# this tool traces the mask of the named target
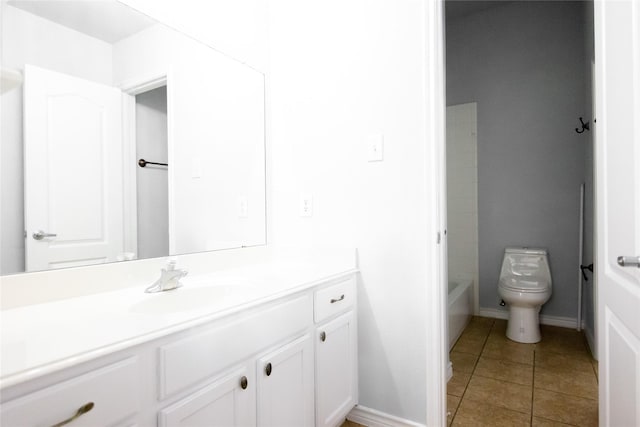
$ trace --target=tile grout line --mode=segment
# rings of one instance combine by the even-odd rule
[[[537,345],[537,342],[534,347],[533,354],[533,368],[532,372],[531,393],[531,405],[530,424],[532,427],[533,423],[534,404],[535,382],[536,360],[537,353],[536,349]]]
[[[481,356],[488,340],[488,338],[495,323],[495,319],[491,324],[487,334],[484,339],[482,346],[475,362],[471,371],[469,380],[465,386],[459,401],[458,405],[454,414],[451,420],[451,424],[452,426],[462,403],[464,396],[471,381],[474,375]],[[464,328],[466,329],[469,325],[466,325],[468,326]]]
[[[460,402],[458,402],[458,406],[455,412],[451,418],[451,425],[453,425],[453,422],[458,414],[458,410],[460,409],[460,405],[462,405],[462,400],[467,392],[467,388],[468,388],[474,373],[476,372],[476,368],[477,366],[483,351],[484,351],[484,346],[487,345],[487,341],[495,323],[495,319],[491,324],[489,331],[485,337],[480,350],[480,354],[478,354],[478,357],[473,365],[473,369],[469,375],[469,382],[464,386],[464,390],[462,392],[462,396],[460,396]],[[470,326],[467,324],[464,329],[466,329]],[[451,353],[451,350],[448,352]],[[464,334],[464,330],[462,331]]]
[[[531,385],[529,426],[533,425],[535,402],[535,390],[537,389],[535,377],[538,370],[537,364],[539,359],[542,361],[547,354],[553,355],[553,354],[565,356],[570,358],[579,357],[582,352],[573,350],[574,346],[566,347],[572,350],[572,351],[563,351],[552,346],[540,346],[540,342],[533,345],[532,357],[533,359],[531,369],[532,374]],[[482,338],[482,343],[477,354],[473,355],[477,357],[470,371],[469,380],[465,385],[461,394],[458,406],[451,419],[451,424],[459,416],[458,411],[464,399],[469,400],[467,393],[471,381],[477,378],[484,378],[497,379],[490,376],[486,377],[478,373],[477,369],[481,358],[487,349],[488,341],[494,333],[498,333],[497,324],[494,320]],[[588,347],[584,345],[584,352],[591,357],[589,363],[592,369],[587,371],[585,370],[576,370],[575,372],[585,373],[589,372],[596,378],[596,384],[599,383],[597,368],[593,360]],[[541,391],[550,392],[581,399],[582,400],[594,400],[585,396],[579,396],[573,393],[568,393],[563,390],[549,390],[545,387],[543,380]],[[576,424],[567,423],[554,417],[550,418],[544,415],[539,417],[543,420],[558,422],[562,422],[574,426]],[[519,383],[513,383],[508,380],[500,379],[502,382],[521,385]],[[503,358],[487,356],[488,359],[502,360]],[[574,370],[570,368],[564,368],[569,372]],[[512,362],[521,365],[525,364],[514,361]],[[545,371],[543,366],[541,366],[541,372]],[[552,341],[552,344],[557,344]]]

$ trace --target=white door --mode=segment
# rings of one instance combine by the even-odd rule
[[[294,341],[259,359],[257,367],[258,386],[257,395],[257,426],[262,427],[305,427],[314,425],[314,408],[313,363],[312,344],[310,335],[306,335]]]
[[[633,0],[595,2],[596,109],[597,113],[596,135],[597,225],[598,330],[600,426],[640,426],[640,269],[638,265],[640,253],[640,2]],[[618,256],[627,256],[625,266],[619,265]]]
[[[123,202],[122,105],[121,92],[115,88],[32,66],[25,66],[24,98],[25,190],[26,272],[115,261],[117,255],[123,251]]]

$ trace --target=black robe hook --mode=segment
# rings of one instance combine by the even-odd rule
[[[585,123],[583,121],[582,117],[579,117],[579,119],[582,127],[581,131],[579,128],[575,128],[575,131],[580,134],[581,132],[582,134],[585,130],[589,130],[589,122]]]
[[[580,267],[584,280],[584,281],[588,281],[588,277],[585,271],[586,270],[590,270],[588,271],[593,272],[594,267],[592,262],[592,264],[586,265],[580,265]]]

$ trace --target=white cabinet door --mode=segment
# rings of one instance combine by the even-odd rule
[[[313,354],[311,338],[308,334],[259,359],[257,365],[258,391],[258,426],[289,427],[296,427],[313,426],[314,422]]]
[[[246,366],[234,370],[223,378],[190,395],[186,398],[161,411],[159,415],[159,426],[164,427],[220,427],[255,426],[256,416],[255,412],[256,404],[256,381],[252,374],[253,370]]]
[[[353,310],[317,328],[316,357],[316,427],[331,427],[339,425],[347,414],[357,403],[357,337],[355,315]]]

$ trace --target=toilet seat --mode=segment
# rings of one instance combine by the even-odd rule
[[[508,290],[525,293],[539,293],[546,292],[550,289],[550,285],[549,281],[541,277],[532,276],[522,277],[523,276],[517,278],[512,276],[513,277],[502,277],[499,281],[499,287]]]

